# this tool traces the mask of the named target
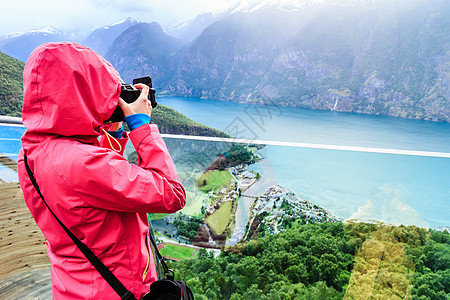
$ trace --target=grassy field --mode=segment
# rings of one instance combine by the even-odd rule
[[[215,233],[220,234],[225,231],[231,217],[232,207],[232,203],[233,202],[229,201],[222,204],[219,209],[218,209],[211,215],[207,217],[205,221],[208,225]]]
[[[186,192],[186,203],[185,207],[180,211],[186,215],[197,216],[203,216],[202,212],[202,206],[207,206],[209,198],[208,195],[198,189],[197,184],[197,180],[203,173],[202,171],[198,170],[199,171],[194,170],[190,171],[184,171],[178,173],[183,184]]]
[[[160,251],[161,255],[167,257],[183,260],[188,259],[193,255],[196,250],[196,249],[191,248],[172,244],[166,244]]]
[[[149,213],[150,220],[156,220],[163,219],[164,215],[165,216],[170,214],[162,213],[151,213],[150,215]]]
[[[222,171],[217,170],[213,171],[209,171],[202,174],[197,181],[197,185],[200,190],[206,193],[212,191],[216,192],[225,186],[230,184],[233,178],[228,171]]]

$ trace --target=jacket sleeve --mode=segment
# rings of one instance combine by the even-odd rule
[[[73,167],[79,169],[80,176],[72,175],[76,177],[68,181],[73,183],[73,188],[88,205],[102,209],[130,212],[153,213],[171,213],[183,208],[186,202],[186,194],[178,176],[177,171],[156,125],[145,124],[128,134],[138,154],[139,166],[127,162],[125,158],[113,151],[107,151],[101,148],[96,153],[86,153],[82,156],[87,157],[83,165],[74,161]]]

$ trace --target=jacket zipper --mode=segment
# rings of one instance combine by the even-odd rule
[[[147,275],[150,263],[150,252],[148,246],[148,236],[146,236],[145,244],[147,252],[147,264],[145,269],[143,273],[142,280],[144,284]]]

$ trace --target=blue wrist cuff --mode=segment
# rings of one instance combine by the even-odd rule
[[[124,130],[123,125],[119,130],[115,131],[108,131],[109,134],[115,138],[122,138],[123,132]]]
[[[131,131],[145,124],[150,123],[150,116],[146,114],[142,113],[138,113],[136,114],[135,114],[125,117],[125,121],[126,121]]]

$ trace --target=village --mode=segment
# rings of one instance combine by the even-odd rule
[[[302,219],[309,223],[334,222],[342,222],[342,220],[334,216],[322,208],[306,200],[302,199],[290,190],[278,185],[276,185],[269,188],[265,191],[257,198],[252,207],[252,216],[262,215],[265,223],[269,225],[268,230],[272,235],[283,231],[285,220],[291,220]]]
[[[233,179],[231,183],[224,185],[219,191],[210,193],[211,204],[206,208],[205,217],[213,215],[215,211],[219,209],[223,203],[232,202],[235,208],[240,197],[253,198],[253,203],[250,209],[250,217],[248,229],[250,228],[256,216],[262,216],[262,222],[269,225],[268,228],[269,233],[275,234],[283,231],[287,220],[293,220],[300,219],[304,220],[308,223],[327,222],[338,222],[342,221],[321,207],[299,197],[291,191],[279,185],[274,185],[266,188],[262,193],[249,195],[245,192],[261,178],[260,174],[249,170],[247,164],[242,164],[228,168],[228,172],[232,175]],[[234,215],[229,216],[234,219]]]

